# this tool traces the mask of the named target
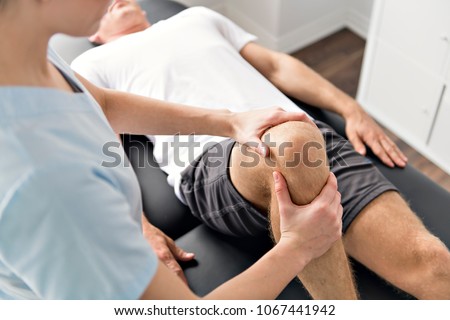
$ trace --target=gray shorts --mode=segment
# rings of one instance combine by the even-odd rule
[[[269,222],[267,214],[261,213],[242,197],[232,184],[229,174],[229,161],[232,149],[235,145],[234,140],[228,139],[211,147],[192,163],[183,171],[180,189],[185,198],[187,203],[193,214],[211,228],[223,233],[236,236],[253,236],[269,230]],[[342,198],[341,202],[344,210],[343,219],[343,233],[347,230],[351,223],[363,208],[382,193],[391,190],[398,191],[395,186],[387,180],[368,158],[362,156],[354,150],[352,145],[329,126],[319,121],[315,121],[324,137],[331,171],[337,176],[338,188]]]

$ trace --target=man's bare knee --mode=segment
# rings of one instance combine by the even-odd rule
[[[410,242],[405,249],[405,258],[398,261],[397,270],[401,270],[401,272],[394,274],[393,278],[396,285],[419,299],[448,299],[450,295],[449,285],[450,281],[450,253],[443,243],[437,238],[429,234],[420,233],[416,236],[412,235],[408,241]]]
[[[287,122],[269,129],[261,138],[268,146],[270,150],[270,157],[263,158],[251,151],[247,150],[242,146],[233,150],[231,157],[230,177],[234,185],[240,194],[259,209],[265,211],[270,205],[274,187],[273,183],[272,172],[276,170],[282,173],[288,184],[292,200],[299,205],[310,203],[320,192],[325,184],[329,174],[326,152],[322,135],[315,125],[302,122]]]
[[[322,134],[318,128],[312,124],[303,122],[286,122],[270,129],[264,134],[262,140],[270,147],[270,157],[265,160],[267,166],[273,170],[279,171],[283,174],[287,181],[291,195],[292,200],[299,205],[309,203],[319,194],[327,180],[329,172],[326,150]]]

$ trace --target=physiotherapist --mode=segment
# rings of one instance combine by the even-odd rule
[[[288,121],[309,121],[303,113],[286,113],[276,108],[242,113],[232,113],[226,110],[213,111],[146,98],[96,87],[72,71],[48,46],[49,39],[58,32],[73,36],[88,36],[98,30],[99,22],[110,4],[111,0],[0,0],[0,299],[198,299],[182,280],[159,261],[143,235],[141,220],[142,212],[140,191],[134,171],[123,164],[110,169],[101,165],[109,159],[101,152],[107,142],[116,140],[116,133],[147,134],[206,134],[230,137],[243,144],[251,142],[263,157],[268,151],[259,139],[267,128]],[[265,255],[246,271],[216,289],[205,297],[213,299],[272,299],[313,259],[324,253],[340,237],[342,209],[336,200],[337,194],[335,177],[331,175],[321,193],[310,205],[298,207],[291,202],[285,181],[281,174],[274,172],[274,181],[281,212],[281,240]]]

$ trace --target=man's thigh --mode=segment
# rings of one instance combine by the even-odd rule
[[[251,235],[266,230],[268,225],[268,210],[271,199],[271,171],[285,166],[286,160],[281,165],[274,157],[264,159],[254,152],[249,151],[230,140],[226,140],[204,154],[182,174],[181,191],[194,215],[213,228],[224,233],[239,235]],[[344,232],[362,209],[374,199],[387,190],[396,190],[394,186],[386,180],[370,161],[356,152],[348,141],[341,137],[330,127],[317,121],[320,132],[303,123],[290,123],[271,129],[274,138],[278,136],[278,143],[291,142],[302,145],[312,140],[324,143],[331,171],[336,175],[344,209],[343,224]],[[291,165],[285,178],[289,181],[293,179],[297,180],[288,185],[300,185],[290,193],[299,200],[303,197],[308,199],[312,190],[317,194],[323,184],[315,176],[315,169],[304,165],[304,161],[297,167]],[[289,150],[290,144],[284,149],[277,145],[277,152],[286,155],[285,150]],[[295,155],[288,157],[288,162],[294,162]],[[297,184],[298,180],[306,184]],[[303,136],[299,141],[298,136]],[[324,141],[320,141],[322,135]]]
[[[229,139],[214,145],[210,148],[190,165],[182,174],[180,191],[183,196],[193,215],[210,227],[222,233],[237,236],[254,236],[260,234],[268,229],[268,218],[266,214],[259,211],[237,190],[231,180],[229,167],[233,164],[230,158],[237,148],[236,144],[233,140]]]
[[[338,191],[342,194],[341,203],[344,209],[343,220],[343,232],[346,233],[349,227],[357,216],[361,213],[364,208],[381,195],[389,191],[398,191],[396,187],[382,175],[382,174],[369,159],[356,152],[350,142],[338,134],[329,126],[319,121],[315,121],[324,137],[330,169],[336,176],[338,183]]]
[[[388,192],[383,194],[366,206],[353,222],[344,236],[344,244],[347,253],[383,278],[407,291],[414,289],[408,287],[417,280],[418,274],[414,271],[426,262],[422,253],[427,252],[433,253],[436,246],[443,246],[441,242],[427,230],[419,218],[415,215],[401,196],[396,192]]]
[[[342,205],[344,209],[343,220],[343,232],[345,233],[352,222],[365,207],[379,196],[388,191],[397,190],[381,173],[370,160],[356,152],[350,142],[338,134],[329,126],[319,121],[315,121],[322,136],[330,171],[334,173],[338,182],[338,189],[342,196]],[[231,181],[240,194],[257,208],[261,212],[265,212],[270,205],[271,195],[271,172],[285,164],[277,163],[276,159],[268,159],[257,158],[256,154],[247,151],[243,147],[234,149],[231,155],[230,170]],[[307,193],[318,187],[313,184],[320,184],[320,180],[311,176],[315,169],[305,164],[305,159],[295,166],[281,169],[290,186],[296,186],[295,190],[290,187],[291,196],[301,200],[302,195],[311,198]],[[305,130],[301,125],[298,129],[290,125],[288,134],[281,132],[273,132],[272,139],[277,143],[276,147],[277,153],[285,153],[288,149],[280,148],[281,143],[287,142],[298,141],[298,135],[309,135],[312,130]],[[311,156],[304,153],[308,151],[300,147],[300,157],[309,158]],[[295,155],[288,157],[287,162],[296,164]],[[306,138],[300,144],[304,146],[312,139]]]

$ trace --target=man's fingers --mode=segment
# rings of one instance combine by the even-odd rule
[[[176,273],[187,286],[188,284],[188,282],[186,277],[183,271],[181,270],[177,271]]]
[[[185,251],[181,248],[177,246],[175,242],[171,239],[167,239],[166,241],[171,252],[171,253],[176,260],[183,261],[189,261],[193,259],[194,259],[195,255],[194,253],[189,253]]]
[[[176,256],[177,259],[181,261],[189,261],[194,259],[195,258],[195,254],[193,253],[189,253],[184,251],[183,249],[179,248],[177,249],[179,250]]]
[[[174,253],[175,258],[180,261],[189,261],[195,258],[195,254],[193,253],[189,253],[187,252],[175,245],[175,247],[173,251]]]
[[[286,181],[285,180],[281,173],[274,171],[273,174],[274,183],[275,187],[275,192],[277,199],[280,212],[280,213],[283,212],[282,208],[289,205],[293,205],[289,192]]]
[[[168,263],[165,263],[167,267],[171,270],[178,276],[179,276],[184,283],[188,284],[187,280],[182,269],[178,263],[174,260],[172,260]]]
[[[356,151],[362,155],[366,155],[366,148],[363,142],[356,133],[352,134],[348,134],[349,141],[350,141]]]
[[[381,140],[380,138],[381,144],[381,145],[394,163],[398,166],[403,167],[406,165],[406,157],[400,150],[394,142],[387,138],[382,138]]]
[[[169,245],[168,247],[163,250],[160,251],[158,255],[159,259],[172,271],[176,274],[187,284],[187,280],[185,276],[181,267],[176,260]]]
[[[383,163],[392,168],[395,166],[394,163],[388,155],[385,150],[378,141],[374,141],[370,146],[375,155],[380,159]]]

